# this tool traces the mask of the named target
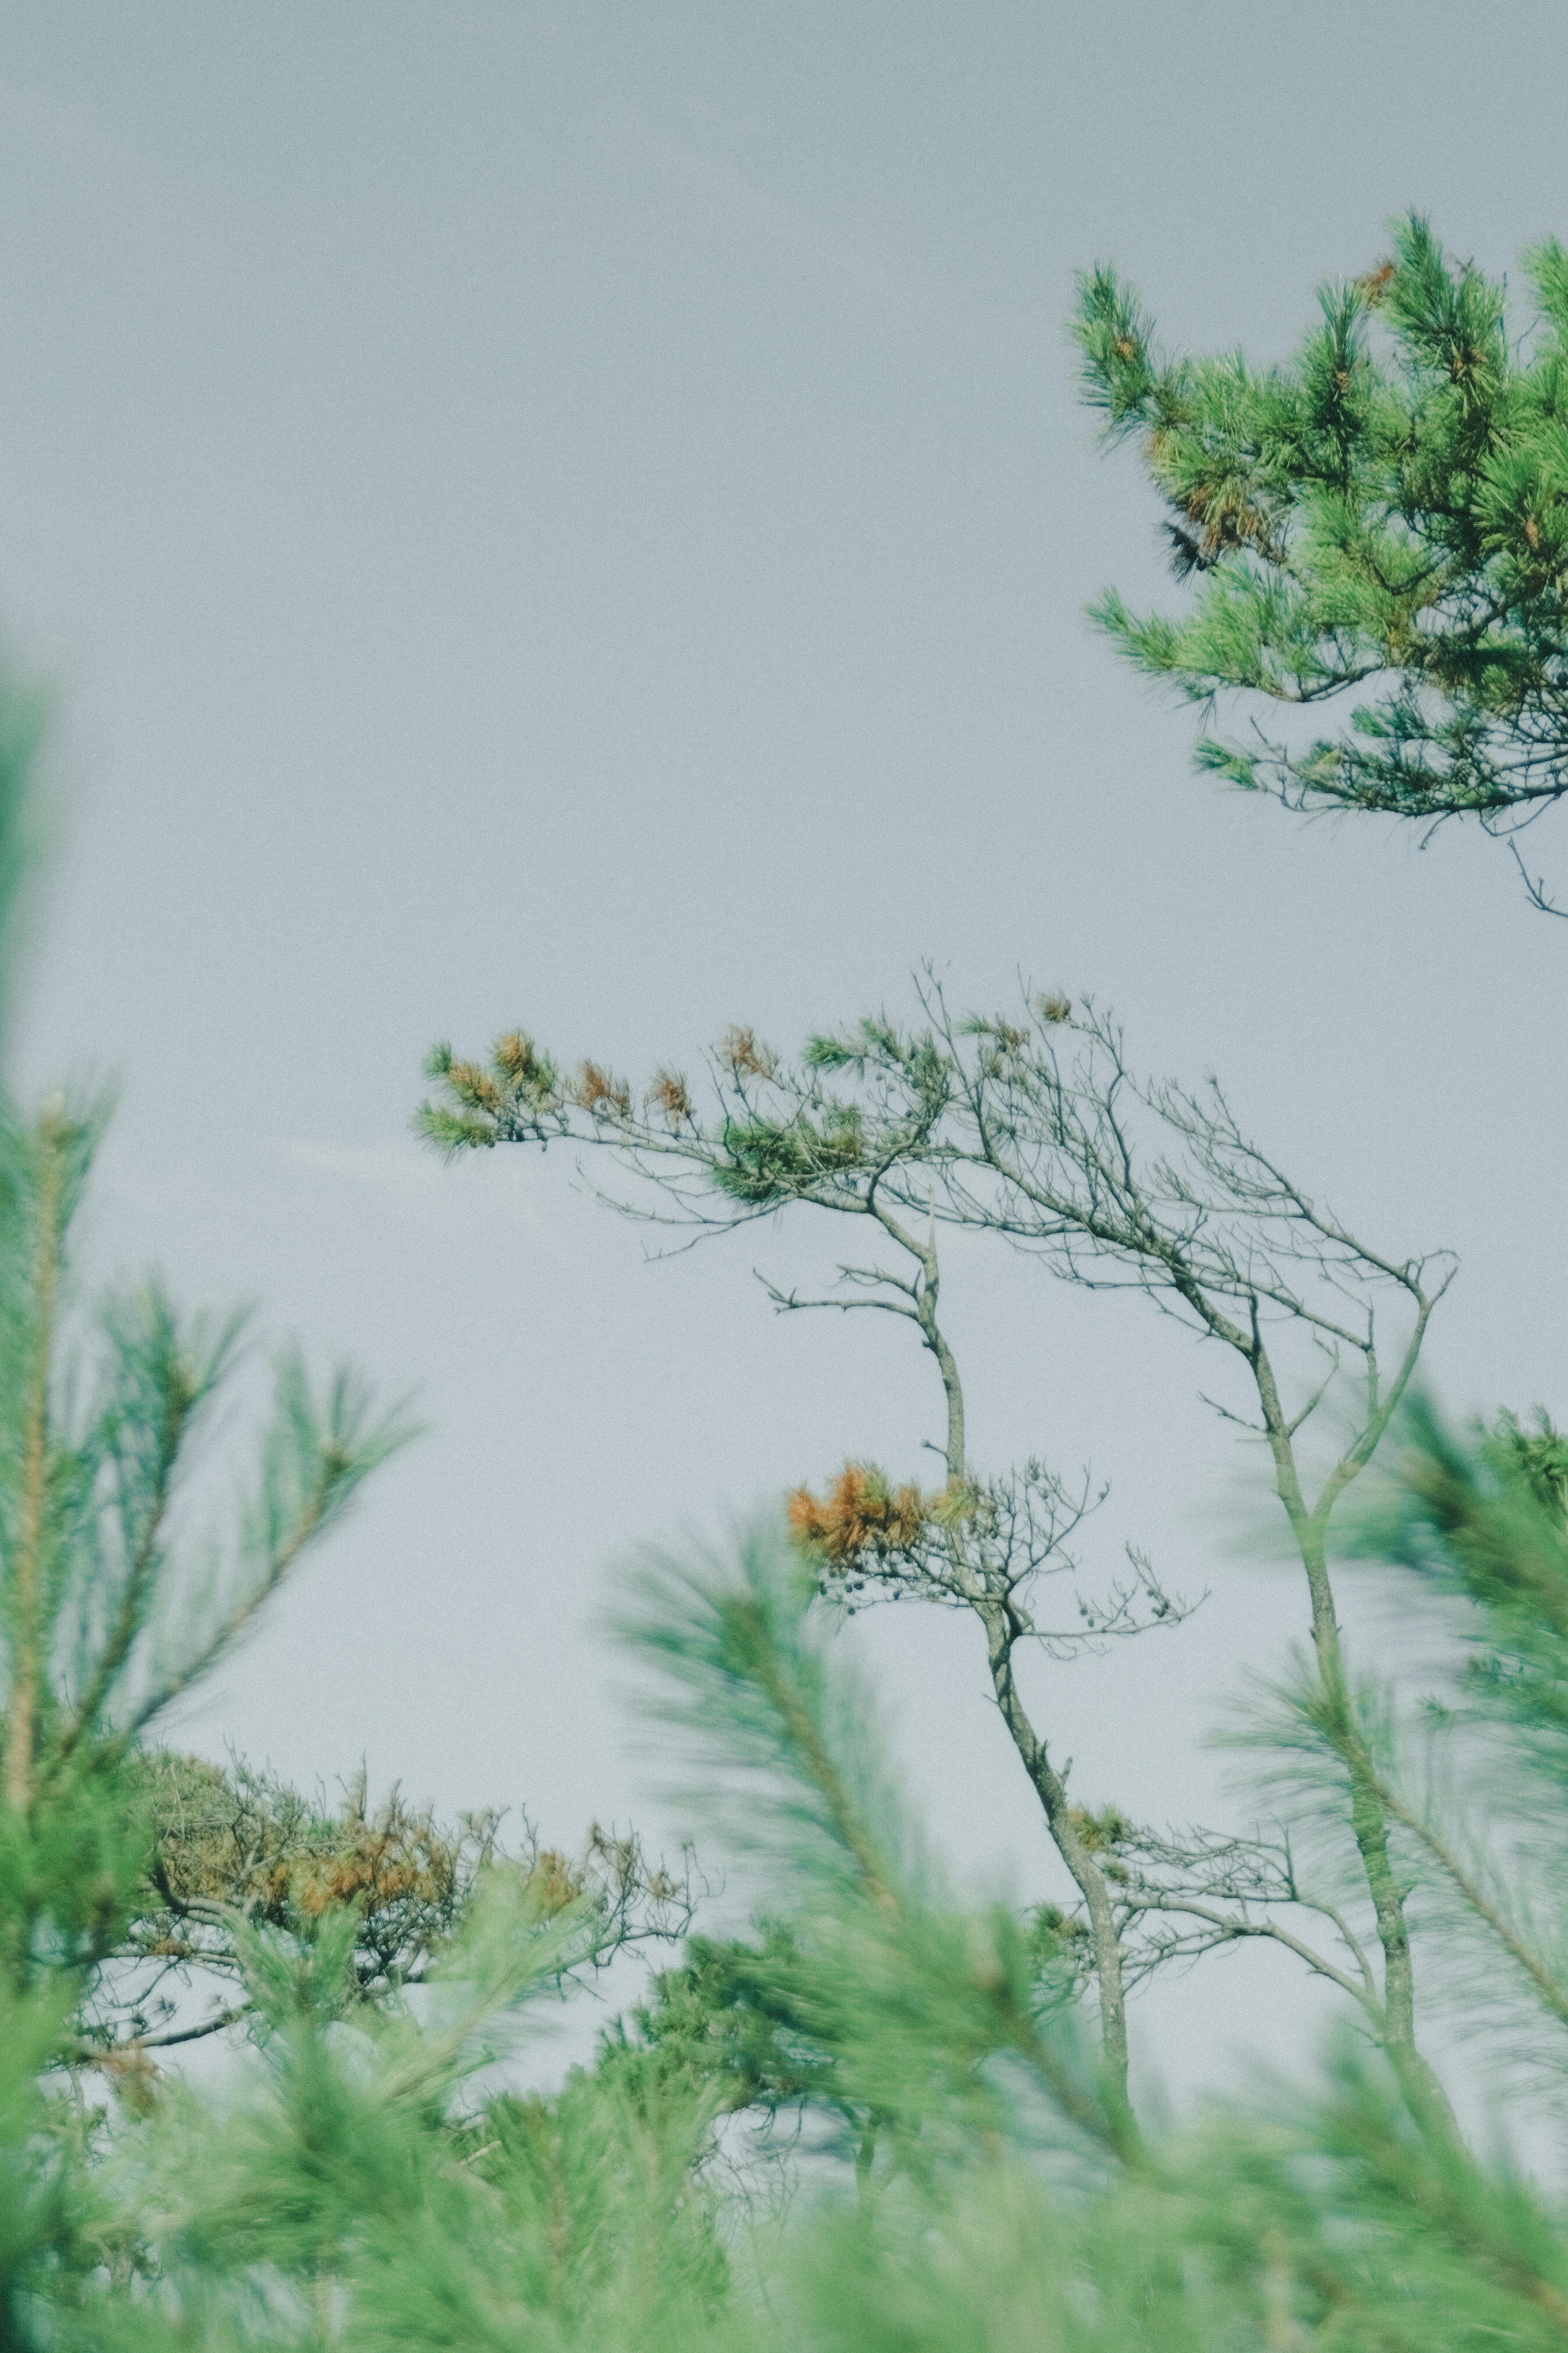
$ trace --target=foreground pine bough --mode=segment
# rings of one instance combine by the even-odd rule
[[[484,2063],[526,2034],[530,2004],[553,2000],[585,1928],[580,1911],[544,1912],[514,1873],[496,1873],[420,2003],[363,2000],[353,1975],[352,1919],[328,1913],[312,1936],[257,1930],[241,1939],[259,2065],[236,2095],[215,2105],[166,2081],[108,2127],[95,2165],[91,2117],[47,2091],[51,1989],[5,1996],[6,2258],[12,2341],[105,2345],[585,2346],[634,2353],[749,2347],[933,2353],[1033,2345],[1166,2353],[1173,2347],[1560,2345],[1568,2324],[1568,2232],[1554,2203],[1413,2116],[1393,2068],[1347,2037],[1316,2093],[1208,2116],[1174,2138],[1130,2134],[1117,2092],[1079,2030],[1073,1971],[1049,1926],[957,1898],[903,1810],[861,1688],[799,1548],[774,1525],[726,1557],[648,1559],[626,1588],[621,1633],[651,1666],[697,1777],[727,1788],[726,1832],[769,1877],[768,1915],[752,1937],[703,1943],[552,2100],[486,2091]],[[1408,1857],[1429,1898],[1431,1951],[1491,1985],[1493,2026],[1560,2104],[1563,1938],[1523,1897],[1562,1884],[1568,1551],[1560,1503],[1510,1439],[1462,1443],[1429,1422],[1414,1425],[1405,1477],[1384,1499],[1384,1532],[1467,1615],[1466,1737],[1503,1820],[1540,1823],[1516,1887],[1465,1880],[1474,1823],[1442,1823],[1412,1807]],[[802,2189],[781,2206],[778,2174],[793,2164]],[[1406,1803],[1389,1753],[1389,1804]]]

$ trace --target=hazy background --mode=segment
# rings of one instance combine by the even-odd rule
[[[1102,583],[1166,596],[1153,512],[1131,463],[1098,455],[1062,335],[1074,267],[1113,257],[1175,340],[1282,353],[1310,318],[1315,281],[1374,261],[1385,216],[1413,202],[1491,269],[1568,219],[1563,132],[1568,16],[1552,5],[727,5],[5,4],[0,13],[0,587],[13,642],[64,684],[68,816],[23,1048],[30,1082],[90,1062],[124,1078],[91,1246],[104,1270],[160,1262],[184,1294],[258,1297],[268,1325],[416,1393],[430,1427],[188,1715],[184,1737],[330,1783],[357,1764],[445,1807],[521,1801],[565,1844],[594,1817],[675,1828],[658,1763],[636,1753],[594,1620],[616,1555],[872,1452],[904,1472],[938,1425],[932,1383],[894,1324],[773,1320],[749,1274],[830,1265],[834,1233],[768,1229],[661,1268],[552,1160],[502,1153],[447,1171],[407,1140],[424,1049],[443,1033],[471,1050],[518,1019],[563,1054],[688,1064],[735,1017],[776,1041],[900,997],[915,959],[935,957],[959,997],[994,1005],[1016,974],[1113,1000],[1150,1065],[1220,1072],[1262,1138],[1388,1250],[1449,1243],[1464,1259],[1431,1358],[1457,1404],[1563,1402],[1563,1099],[1568,930],[1531,914],[1502,851],[1456,830],[1431,844],[1369,821],[1307,827],[1189,776],[1190,720],[1138,688],[1079,617]],[[1083,1797],[1155,1815],[1241,1804],[1195,1739],[1242,1662],[1276,1662],[1304,1613],[1287,1572],[1246,1557],[1245,1458],[1194,1398],[1219,1368],[1137,1303],[1076,1299],[1015,1260],[961,1252],[947,1278],[982,1465],[1037,1449],[1114,1480],[1100,1544],[1138,1537],[1170,1578],[1215,1594],[1184,1632],[1033,1685]],[[1040,1892],[1049,1851],[994,1715],[973,1629],[909,1617],[870,1630],[938,1834],[977,1881]],[[1240,2039],[1272,2043],[1289,1982],[1249,1957],[1143,2010],[1142,2049],[1178,2084]],[[1568,885],[1568,832],[1545,825],[1531,857]]]

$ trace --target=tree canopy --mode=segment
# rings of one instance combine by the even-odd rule
[[[1084,393],[1112,443],[1132,440],[1162,505],[1173,565],[1190,591],[1184,612],[1137,615],[1110,589],[1093,617],[1137,667],[1204,705],[1237,699],[1248,722],[1244,736],[1202,734],[1195,752],[1200,768],[1297,807],[1382,811],[1427,823],[1463,815],[1508,835],[1568,790],[1568,251],[1546,237],[1523,259],[1532,313],[1510,316],[1507,286],[1445,253],[1426,219],[1413,213],[1394,224],[1389,257],[1361,275],[1321,290],[1320,319],[1289,362],[1258,365],[1239,352],[1170,354],[1136,295],[1110,267],[1082,275],[1074,321]],[[1317,733],[1316,710],[1341,698],[1347,707],[1334,733]]]

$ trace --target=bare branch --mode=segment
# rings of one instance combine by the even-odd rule
[[[1568,919],[1568,910],[1562,907],[1546,895],[1543,879],[1531,878],[1525,865],[1516,839],[1508,840],[1508,847],[1519,870],[1531,902],[1538,911],[1550,915]]]

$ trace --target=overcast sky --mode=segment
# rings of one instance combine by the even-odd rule
[[[1565,1403],[1561,1180],[1568,930],[1530,913],[1504,854],[1475,836],[1299,822],[1190,776],[1190,718],[1136,684],[1080,617],[1103,584],[1166,597],[1153,507],[1076,403],[1063,327],[1075,268],[1114,258],[1174,341],[1282,353],[1311,317],[1315,283],[1374,261],[1390,213],[1417,204],[1452,246],[1498,270],[1568,217],[1562,120],[1568,23],[1561,5],[1258,0],[624,5],[5,2],[0,27],[0,592],[13,644],[61,681],[68,815],[20,1056],[29,1084],[90,1064],[123,1080],[90,1242],[104,1271],[160,1263],[184,1295],[257,1298],[267,1326],[416,1393],[429,1427],[189,1713],[182,1736],[331,1783],[357,1764],[445,1807],[522,1802],[564,1843],[595,1817],[671,1826],[660,1767],[628,1741],[595,1611],[628,1544],[723,1520],[855,1451],[912,1472],[939,1402],[897,1325],[773,1319],[750,1274],[831,1266],[833,1234],[767,1230],[660,1267],[552,1161],[501,1153],[446,1171],[407,1138],[425,1048],[522,1022],[563,1054],[688,1064],[735,1017],[778,1041],[902,997],[912,964],[934,957],[958,997],[994,1006],[1018,972],[1113,1002],[1152,1068],[1222,1076],[1261,1138],[1389,1251],[1449,1244],[1464,1260],[1431,1358],[1457,1405]],[[1137,1303],[1076,1299],[1016,1261],[958,1252],[948,1278],[983,1466],[1035,1450],[1110,1478],[1106,1557],[1129,1535],[1212,1602],[1180,1635],[1032,1685],[1084,1795],[1150,1816],[1242,1804],[1197,1738],[1242,1663],[1277,1665],[1305,1613],[1288,1570],[1246,1556],[1245,1456],[1196,1400],[1216,1368]],[[971,1629],[910,1618],[869,1634],[936,1831],[970,1872],[1027,1896],[1049,1883],[1045,1838],[993,1715]],[[1268,2032],[1275,1981],[1231,1964],[1221,1992],[1147,2012],[1144,2048],[1175,2081],[1195,2059],[1169,2038]],[[1536,861],[1568,883],[1568,830],[1546,824]]]

